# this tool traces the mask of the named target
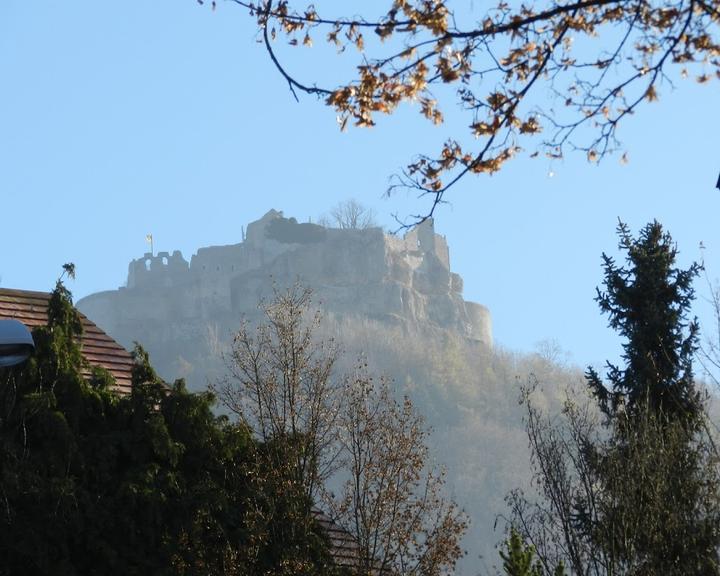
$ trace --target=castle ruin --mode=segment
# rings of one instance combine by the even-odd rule
[[[236,330],[242,317],[257,313],[257,303],[271,294],[273,284],[283,287],[297,281],[314,289],[314,299],[327,312],[340,315],[354,315],[399,325],[410,331],[428,326],[451,331],[473,341],[492,347],[491,316],[485,306],[462,299],[463,281],[459,275],[451,272],[449,249],[445,238],[435,232],[432,219],[428,219],[401,237],[386,234],[379,228],[357,229],[335,229],[284,217],[282,212],[271,210],[259,220],[248,224],[242,243],[200,248],[188,263],[179,251],[150,253],[130,262],[126,287],[94,294],[78,301],[78,308],[126,347],[136,340],[144,343],[153,355],[156,366],[163,363],[152,343],[173,341],[181,348],[198,349],[194,338],[207,339],[207,325],[223,332]]]

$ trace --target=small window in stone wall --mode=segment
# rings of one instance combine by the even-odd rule
[[[146,259],[145,262],[145,269],[148,271],[152,270],[151,269],[151,259]]]
[[[166,266],[168,265],[168,259],[167,257],[163,257],[162,260],[163,265]]]

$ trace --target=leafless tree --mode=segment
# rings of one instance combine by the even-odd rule
[[[255,328],[245,321],[235,336],[228,364],[232,376],[219,387],[220,397],[225,405],[248,425],[264,445],[281,447],[280,458],[290,458],[291,462],[277,462],[278,466],[289,467],[291,474],[309,500],[314,500],[328,477],[333,473],[337,459],[337,421],[341,400],[342,383],[334,378],[333,369],[339,352],[334,341],[314,341],[314,331],[320,321],[320,313],[310,314],[311,291],[296,285],[286,291],[277,290],[272,301],[261,306],[265,318]],[[288,444],[294,445],[292,450],[287,449]]]
[[[377,226],[373,211],[353,199],[338,204],[329,211],[329,214],[320,218],[319,223],[324,226],[345,229],[365,229]]]
[[[348,380],[345,395],[347,399],[340,420],[341,441],[347,456],[347,478],[340,496],[331,503],[337,521],[356,537],[360,546],[360,574],[395,574],[432,576],[451,573],[457,561],[463,554],[460,542],[467,527],[467,516],[444,494],[445,472],[432,466],[427,447],[428,430],[407,396],[401,403],[396,400],[385,378],[373,379],[362,366],[353,378]]]
[[[287,493],[300,493],[301,509],[292,517],[293,523],[312,531],[310,520],[303,525],[303,514],[310,519],[312,505],[324,502],[359,544],[362,571],[367,575],[378,573],[432,576],[448,573],[462,554],[460,541],[468,523],[463,512],[444,495],[445,474],[431,466],[427,444],[428,431],[408,399],[397,403],[386,379],[374,380],[361,371],[352,376],[339,376],[334,370],[339,353],[334,341],[321,341],[314,337],[321,317],[310,312],[311,292],[296,285],[287,291],[277,291],[273,300],[262,307],[264,319],[254,328],[244,323],[235,338],[229,363],[232,377],[216,388],[226,406],[252,430],[259,441],[258,457],[266,469],[263,476]],[[260,526],[276,526],[267,515],[280,506],[259,501],[256,522]],[[332,496],[326,486],[332,475],[347,480],[339,497]],[[296,536],[281,534],[287,541]]]
[[[708,274],[707,268],[704,267],[704,273],[708,294],[706,298],[708,304],[710,305],[711,313],[709,322],[703,324],[704,341],[702,342],[698,356],[699,361],[704,370],[705,375],[718,391],[720,388],[720,284],[711,280]]]

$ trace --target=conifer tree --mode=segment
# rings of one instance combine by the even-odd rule
[[[500,555],[503,561],[503,568],[505,576],[542,576],[542,570],[539,563],[534,562],[535,551],[533,547],[525,544],[520,534],[516,529],[512,528],[510,535],[505,544],[505,550],[500,550]]]
[[[132,395],[120,396],[115,392],[113,375],[96,367],[89,379],[84,376],[85,361],[81,353],[82,324],[66,287],[59,281],[48,302],[48,325],[33,329],[36,352],[25,364],[0,370],[0,576],[46,574],[74,576],[87,574],[230,575],[250,573],[250,536],[245,518],[250,481],[251,439],[245,430],[212,413],[213,395],[188,393],[180,380],[170,388],[154,373],[142,348],[136,348]]]
[[[692,358],[698,346],[698,324],[696,320],[688,320],[689,309],[694,296],[692,284],[701,267],[694,262],[686,271],[676,267],[677,249],[670,236],[656,220],[643,228],[636,240],[632,237],[626,224],[620,222],[618,226],[619,247],[626,252],[626,266],[617,265],[611,257],[603,254],[605,280],[605,291],[598,289],[596,299],[601,309],[609,318],[609,325],[625,339],[623,346],[625,366],[621,368],[608,362],[609,391],[595,370],[589,368],[587,376],[588,382],[606,415],[613,416],[621,409],[633,415],[646,406],[656,415],[661,413],[668,419],[685,421],[697,419],[702,409],[699,393],[693,381]]]
[[[609,323],[624,339],[623,368],[608,364],[609,391],[594,371],[589,370],[587,380],[608,420],[610,435],[606,442],[585,449],[588,465],[602,490],[600,510],[594,525],[587,522],[588,514],[580,515],[580,525],[591,537],[592,542],[630,574],[718,574],[718,531],[719,495],[716,455],[704,429],[705,408],[694,380],[692,363],[698,344],[698,322],[687,319],[694,296],[692,284],[701,267],[695,263],[685,270],[677,267],[677,248],[670,236],[656,220],[642,228],[636,240],[623,222],[618,224],[619,246],[626,254],[626,266],[619,266],[604,253],[605,291],[598,290],[597,301],[602,311],[609,316]],[[581,508],[588,509],[587,500]]]
[[[687,319],[693,296],[692,282],[700,269],[695,263],[685,270],[676,267],[677,247],[657,221],[644,226],[636,240],[622,222],[618,227],[621,249],[627,254],[625,267],[604,254],[605,291],[598,290],[597,301],[624,340],[623,368],[608,363],[608,388],[594,370],[588,370],[587,381],[605,418],[600,424],[594,407],[569,398],[564,407],[562,424],[547,418],[527,400],[527,427],[540,497],[534,504],[518,493],[510,494],[516,526],[522,526],[522,537],[534,543],[545,573],[550,574],[559,559],[565,560],[574,574],[597,575],[617,574],[639,576],[654,574],[683,576],[720,574],[720,477],[717,452],[705,425],[706,411],[693,377],[692,358],[697,346],[697,322]]]

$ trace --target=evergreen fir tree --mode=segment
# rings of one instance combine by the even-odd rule
[[[607,388],[596,371],[588,370],[588,382],[606,419],[598,423],[594,406],[586,406],[570,397],[564,405],[562,425],[544,415],[528,401],[527,427],[540,497],[535,504],[516,494],[511,496],[515,526],[522,527],[522,536],[533,542],[546,575],[559,560],[565,560],[573,574],[642,576],[663,574],[667,576],[720,575],[720,470],[716,446],[705,425],[707,410],[693,379],[692,358],[697,347],[698,323],[688,318],[693,296],[692,282],[701,268],[695,264],[684,270],[677,267],[677,248],[657,221],[644,226],[637,238],[632,238],[626,225],[619,223],[620,248],[626,253],[624,266],[604,254],[605,291],[598,290],[597,300],[602,311],[609,316],[609,324],[624,338],[623,366],[608,365]]]
[[[597,300],[602,311],[609,316],[609,323],[624,339],[623,369],[608,363],[609,391],[594,371],[588,372],[588,382],[606,416],[611,434],[604,444],[582,449],[601,491],[595,504],[601,512],[593,525],[587,524],[588,514],[577,515],[595,545],[628,574],[718,574],[718,476],[715,469],[716,455],[701,426],[706,415],[700,393],[694,382],[692,362],[698,339],[698,321],[687,319],[694,295],[692,283],[701,269],[696,263],[684,270],[676,267],[677,249],[670,236],[655,220],[643,228],[637,239],[633,238],[625,224],[619,223],[620,248],[626,252],[626,266],[619,266],[604,253],[605,292],[598,290]]]
[[[632,237],[626,224],[619,222],[620,249],[626,252],[626,266],[620,266],[610,257],[603,253],[605,284],[605,291],[598,290],[596,299],[601,309],[609,318],[609,326],[618,331],[625,340],[623,344],[625,367],[621,368],[608,362],[607,378],[611,389],[606,388],[596,371],[589,369],[587,374],[588,382],[606,415],[613,416],[619,409],[633,415],[646,406],[655,414],[663,414],[668,420],[688,422],[696,421],[703,408],[699,393],[693,382],[692,357],[697,348],[698,324],[696,320],[688,320],[689,309],[694,297],[692,282],[701,269],[696,262],[684,271],[676,266],[677,249],[670,236],[655,220],[643,228],[636,240]]]
[[[503,568],[505,576],[541,576],[542,572],[540,564],[534,561],[535,549],[530,545],[526,545],[518,531],[513,528],[508,539],[505,543],[505,550],[500,550],[500,555],[503,561]]]
[[[506,576],[543,576],[543,568],[541,563],[536,557],[535,549],[532,545],[526,544],[519,532],[515,528],[511,528],[510,536],[505,543],[505,550],[500,550],[500,555],[503,561],[503,571]],[[565,576],[565,571],[563,563],[561,561],[552,572],[552,576]]]

